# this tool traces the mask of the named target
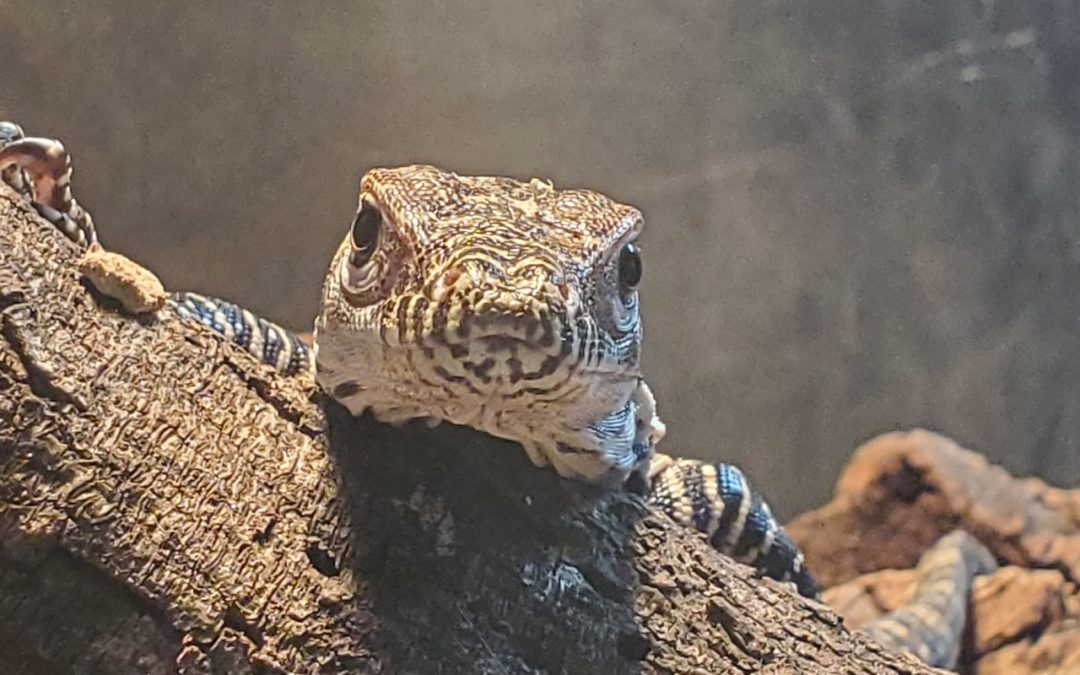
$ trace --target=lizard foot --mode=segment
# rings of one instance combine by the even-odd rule
[[[87,248],[98,240],[91,216],[73,199],[70,186],[72,169],[70,156],[59,141],[45,138],[26,137],[19,125],[9,122],[0,122],[0,179],[22,195],[27,197],[40,215],[53,224],[67,237],[81,247]]]
[[[15,162],[0,169],[0,179],[6,184],[29,201],[33,201],[30,179],[25,170]],[[17,124],[6,121],[0,121],[0,149],[18,140],[24,138],[25,134],[22,128]]]
[[[768,504],[737,467],[727,464],[688,459],[678,459],[658,453],[654,461],[653,485],[647,501],[682,525],[704,533],[713,548],[741,562],[751,565],[764,575],[777,580],[793,582],[801,596],[818,597],[817,583],[806,568],[801,551],[772,514]]]

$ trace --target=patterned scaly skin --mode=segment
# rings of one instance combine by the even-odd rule
[[[549,183],[490,177],[462,177],[426,165],[372,170],[363,177],[356,221],[331,262],[315,327],[317,382],[356,415],[370,408],[377,418],[392,423],[423,416],[465,425],[520,443],[537,466],[551,464],[562,476],[620,485],[632,471],[646,469],[663,429],[639,367],[641,333],[636,286],[641,273],[636,241],[643,223],[639,211],[587,190],[555,190]]]
[[[587,190],[556,190],[549,183],[490,177],[461,177],[429,166],[371,170],[363,179],[360,204],[353,226],[331,263],[316,324],[318,359],[291,333],[231,303],[191,293],[173,294],[166,309],[200,322],[287,375],[308,370],[317,362],[316,377],[322,387],[356,414],[369,409],[379,418],[394,423],[419,416],[468,425],[521,443],[536,464],[551,464],[563,475],[617,486],[635,471],[653,479],[649,502],[684,525],[705,532],[713,546],[773,578],[792,581],[802,595],[817,596],[817,587],[796,546],[772,516],[765,502],[736,467],[666,457],[650,462],[664,429],[639,369],[641,329],[635,287],[641,272],[635,242],[642,225],[639,211]],[[71,239],[82,246],[97,241],[92,222],[70,195],[70,161],[59,142],[24,138],[17,126],[0,123],[0,173]]]

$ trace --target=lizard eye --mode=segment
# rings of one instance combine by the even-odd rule
[[[382,224],[382,216],[378,208],[364,201],[357,213],[351,228],[351,238],[352,252],[350,256],[350,261],[353,266],[360,267],[370,259],[376,248]]]
[[[634,243],[627,243],[620,251],[618,262],[618,275],[621,288],[625,291],[633,291],[641,281],[643,269],[639,250]]]

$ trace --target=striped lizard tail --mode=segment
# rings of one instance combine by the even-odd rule
[[[918,579],[912,596],[908,603],[863,628],[863,632],[890,649],[910,653],[932,667],[954,668],[958,657],[965,627],[970,592],[976,576],[994,571],[997,567],[996,559],[976,539],[964,531],[956,530],[943,537],[921,557],[916,568]]]

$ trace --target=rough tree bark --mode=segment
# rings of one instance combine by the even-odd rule
[[[350,416],[322,398],[308,381],[282,379],[207,331],[172,319],[129,318],[82,283],[74,269],[77,251],[6,189],[0,192],[0,673],[322,672],[663,673],[789,672],[918,673],[931,671],[844,629],[834,613],[713,553],[703,539],[647,512],[635,495],[592,490],[527,466],[522,451],[465,429],[393,428]]]

